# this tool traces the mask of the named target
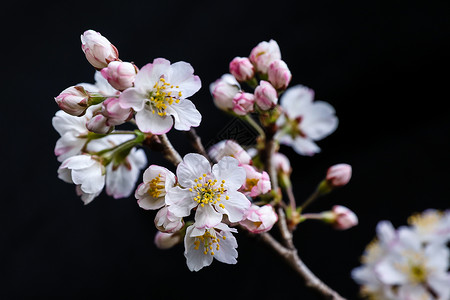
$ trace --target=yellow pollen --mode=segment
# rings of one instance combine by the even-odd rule
[[[165,195],[165,187],[162,180],[161,179],[161,174],[159,174],[149,182],[149,188],[147,192],[149,195],[155,198],[162,196],[163,192]]]
[[[147,103],[151,108],[152,113],[157,113],[158,115],[163,117],[167,115],[166,111],[167,107],[171,105],[175,102],[175,103],[179,103],[182,96],[182,92],[178,91],[170,90],[166,91],[168,88],[173,89],[173,85],[166,82],[165,78],[161,77],[158,82],[157,81],[153,87],[154,90],[149,92],[148,97],[149,101]],[[176,92],[176,96],[172,95]],[[180,87],[176,86],[177,90]]]

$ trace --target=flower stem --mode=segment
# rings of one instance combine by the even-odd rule
[[[248,114],[243,117],[243,119],[246,121],[256,130],[263,140],[266,136],[264,131],[262,127]]]
[[[320,189],[316,189],[304,203],[299,207],[300,209],[300,211],[302,211],[309,205],[317,199],[321,194],[319,190]]]

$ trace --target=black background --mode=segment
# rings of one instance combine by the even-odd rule
[[[360,226],[341,232],[315,222],[301,224],[296,232],[294,241],[304,262],[323,280],[348,299],[357,299],[358,286],[350,279],[350,271],[359,264],[359,258],[365,246],[373,237],[376,223],[384,219],[391,220],[395,226],[404,225],[409,214],[429,208],[448,208],[450,125],[446,105],[448,101],[449,12],[449,1],[275,1],[271,3],[228,1],[174,1],[70,2],[59,4],[18,2],[6,4],[2,9],[2,104],[0,121],[2,126],[2,193],[0,205],[0,298],[20,298],[26,296],[80,296],[161,299],[228,296],[238,299],[255,299],[263,297],[318,299],[316,294],[306,289],[295,273],[263,245],[238,234],[239,256],[237,265],[227,265],[216,262],[197,273],[187,271],[182,246],[166,251],[159,250],[153,245],[155,212],[139,209],[134,198],[115,200],[103,194],[85,207],[75,194],[74,187],[59,180],[56,171],[59,165],[52,151],[59,134],[52,128],[51,119],[58,108],[53,99],[65,88],[80,82],[93,82],[94,71],[81,52],[80,36],[87,28],[99,31],[118,48],[122,61],[133,61],[139,68],[157,57],[190,62],[202,80],[202,89],[191,98],[204,117],[198,132],[206,143],[214,138],[231,119],[214,107],[209,92],[208,85],[228,70],[228,63],[236,56],[247,56],[260,41],[275,39],[293,75],[291,85],[303,84],[315,90],[317,99],[327,101],[335,107],[340,123],[335,133],[318,143],[323,152],[313,157],[301,157],[289,148],[283,146],[280,150],[291,158],[296,197],[299,202],[310,194],[332,164],[343,162],[353,165],[353,176],[350,184],[325,197],[310,207],[310,212],[326,210],[335,204],[347,205],[359,216]],[[168,135],[182,154],[190,152],[183,134],[172,131]],[[149,162],[170,167],[158,153],[149,153]]]

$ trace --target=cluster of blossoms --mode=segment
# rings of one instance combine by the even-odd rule
[[[355,268],[352,272],[352,276],[357,283],[361,284],[361,294],[375,299],[398,300],[445,300],[450,299],[450,279],[449,264],[450,252],[446,244],[450,241],[450,211],[442,212],[431,208],[419,214],[414,215],[409,218],[409,226],[402,226],[397,229],[388,221],[379,222],[376,229],[377,236],[367,247],[362,257],[362,266]]]
[[[117,48],[98,32],[89,29],[81,37],[82,49],[88,61],[95,69],[95,84],[80,83],[65,89],[54,99],[60,108],[53,119],[53,125],[60,135],[55,147],[55,153],[61,164],[58,170],[58,177],[66,182],[75,184],[77,193],[86,205],[106,189],[106,193],[115,198],[127,198],[133,193],[140,208],[157,211],[154,222],[158,232],[154,241],[159,248],[166,249],[183,242],[188,268],[193,272],[211,264],[214,258],[221,262],[232,264],[237,262],[237,243],[234,234],[238,228],[256,234],[267,233],[279,220],[276,208],[286,211],[290,230],[295,229],[296,225],[308,219],[319,219],[341,230],[355,226],[358,221],[356,215],[345,207],[336,205],[331,210],[316,214],[303,214],[306,205],[320,196],[348,183],[351,176],[351,166],[344,164],[332,166],[312,197],[298,208],[293,197],[290,179],[292,168],[288,158],[279,151],[278,143],[289,145],[300,155],[312,155],[321,151],[315,142],[332,133],[336,129],[338,121],[330,104],[315,100],[312,90],[300,85],[288,88],[292,75],[286,63],[282,60],[278,44],[273,40],[259,43],[251,52],[249,57],[237,57],[230,62],[230,74],[226,74],[209,86],[214,102],[218,108],[246,121],[260,133],[255,146],[245,150],[235,139],[223,140],[206,150],[189,153],[182,158],[173,148],[165,134],[172,129],[193,132],[192,128],[201,125],[201,114],[189,99],[201,88],[201,81],[190,64],[185,62],[172,63],[163,58],[158,58],[140,68],[130,62],[121,61]],[[161,151],[176,167],[175,173],[162,166],[148,164],[142,146],[148,146],[150,150]],[[134,132],[115,128],[126,123],[136,126]],[[282,190],[289,196],[289,207],[282,201]],[[252,92],[242,90],[243,83],[252,88]],[[142,171],[142,182],[135,188]],[[259,117],[258,122],[251,115]]]

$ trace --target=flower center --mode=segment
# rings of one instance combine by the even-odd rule
[[[425,231],[428,230],[432,230],[439,222],[442,218],[442,213],[440,212],[428,212],[430,213],[419,214],[415,214],[413,215],[408,218],[408,223],[417,227]]]
[[[427,274],[427,272],[424,265],[422,264],[410,264],[409,275],[411,279],[412,282],[418,283],[422,283],[426,282]]]
[[[216,204],[222,200],[221,197],[226,191],[224,187],[225,180],[222,180],[219,186],[217,179],[210,179],[206,180],[207,174],[203,174],[203,178],[202,176],[197,179],[193,179],[196,183],[193,187],[188,190],[197,194],[193,199],[195,201],[203,208],[206,204]],[[222,203],[217,204],[223,209],[226,207]],[[230,196],[225,196],[225,199],[228,200]]]
[[[201,245],[202,246],[203,252],[206,256],[209,252],[211,254],[209,255],[214,255],[214,249],[219,252],[220,246],[220,241],[221,241],[219,237],[217,237],[216,232],[214,229],[210,229],[206,230],[204,235],[195,238],[194,245],[195,245],[194,249],[199,250]],[[224,240],[227,238],[224,236],[222,236],[222,239]]]
[[[179,86],[175,86],[168,83],[162,76],[155,84],[153,87],[154,90],[150,92],[149,97],[150,101],[147,102],[148,105],[150,105],[153,114],[157,113],[158,115],[163,116],[167,114],[165,110],[170,105],[174,103],[179,103],[182,96],[181,91],[175,91],[174,88],[179,90]]]
[[[154,198],[158,198],[165,195],[165,187],[163,183],[163,181],[161,177],[161,174],[159,174],[149,182],[149,188],[147,192],[148,194]]]
[[[258,184],[259,180],[260,179],[253,178],[249,178],[251,179],[246,179],[246,185],[248,190],[250,190],[255,186]]]

